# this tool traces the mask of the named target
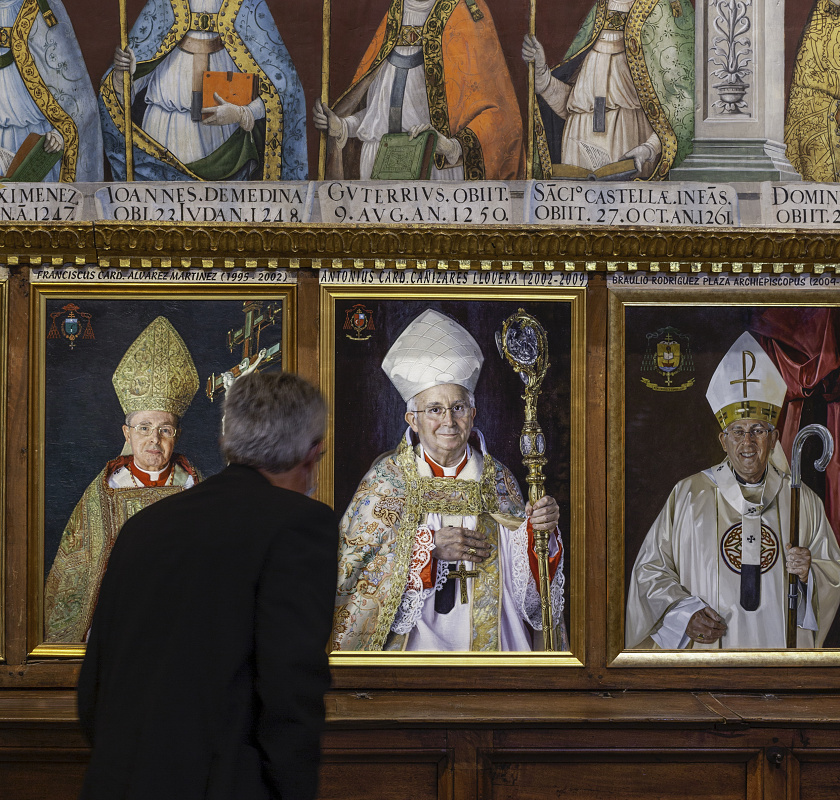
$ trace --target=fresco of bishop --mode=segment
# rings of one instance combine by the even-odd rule
[[[264,0],[148,0],[129,33],[129,48],[116,51],[113,64],[104,77],[99,97],[105,149],[115,180],[126,180],[124,119],[122,73],[128,69],[132,76],[131,102],[135,180],[305,180],[308,175],[303,91],[294,65]],[[225,94],[228,84],[238,95]]]

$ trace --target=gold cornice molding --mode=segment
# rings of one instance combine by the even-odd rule
[[[65,223],[44,223],[22,222],[11,224],[0,224],[0,258],[5,264],[54,262],[59,263],[71,262],[86,263],[97,256],[94,239],[94,227],[92,222]]]
[[[631,270],[674,272],[816,272],[840,270],[840,232],[755,229],[560,228],[544,226],[516,226],[473,228],[458,226],[325,226],[315,223],[291,225],[83,222],[79,223],[17,223],[0,225],[0,258],[7,263],[82,262],[139,266],[150,259],[177,262],[228,259],[240,265],[262,266],[268,263],[296,267],[337,267],[369,265],[368,259],[377,260],[376,267],[434,266],[438,268],[591,271]]]

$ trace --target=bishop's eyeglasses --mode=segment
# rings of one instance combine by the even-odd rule
[[[772,429],[759,425],[755,425],[748,429],[742,428],[737,428],[723,432],[725,435],[731,437],[734,441],[739,442],[743,441],[747,436],[756,441],[763,441]]]
[[[434,405],[430,406],[425,409],[415,411],[414,413],[426,413],[429,419],[436,420],[444,420],[447,411],[451,412],[453,420],[460,420],[468,416],[472,407],[464,403],[456,403],[451,407],[447,407],[440,405]]]
[[[177,435],[178,429],[172,425],[154,426],[147,424],[141,424],[139,425],[127,425],[126,427],[133,429],[141,436],[145,438],[153,435],[154,431],[158,431],[163,439],[169,439],[173,438]]]

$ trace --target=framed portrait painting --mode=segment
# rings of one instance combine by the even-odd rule
[[[583,442],[585,289],[559,285],[528,286],[528,274],[511,275],[507,286],[481,284],[482,274],[443,275],[423,270],[350,272],[321,275],[321,382],[332,410],[320,496],[344,516],[332,654],[335,664],[524,664],[579,665],[583,644]],[[531,596],[531,615],[540,613],[536,556],[529,561],[524,502],[535,479],[528,458],[541,455],[538,497],[545,493],[557,502],[559,538],[550,548],[554,560],[549,577],[554,633],[553,652],[545,653],[544,629],[526,611]],[[544,330],[543,345],[523,345],[526,362],[537,363],[539,346],[548,365],[537,393],[530,393],[526,367],[514,370],[497,343],[512,345],[508,329],[524,314],[530,326]],[[445,575],[440,565],[448,553],[443,536],[461,536],[480,549],[477,557],[449,561]],[[422,616],[432,614],[452,629],[453,635],[424,637]],[[538,425],[526,424],[526,394]],[[418,569],[438,570],[416,585]],[[461,458],[460,467],[434,460]],[[453,288],[454,279],[474,285]]]
[[[37,656],[81,656],[108,556],[121,524],[139,509],[192,485],[225,467],[218,446],[225,383],[248,370],[295,369],[295,285],[177,286],[142,283],[115,286],[86,283],[33,283],[31,292],[30,553],[30,650]]]
[[[705,284],[722,283],[718,288],[672,289],[611,285],[609,332],[609,576],[610,594],[609,657],[613,666],[829,666],[840,662],[840,560],[836,439],[838,435],[836,393],[840,309],[834,292],[816,288],[817,277],[805,276],[815,288],[737,288],[729,276],[699,276]]]

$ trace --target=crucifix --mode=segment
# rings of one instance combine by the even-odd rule
[[[226,373],[218,375],[214,373],[207,380],[206,393],[211,402],[226,388],[225,375],[230,381],[253,370],[259,365],[263,366],[278,361],[281,357],[281,341],[268,348],[259,349],[260,333],[264,328],[282,323],[283,302],[266,304],[265,308],[260,300],[243,301],[244,324],[240,328],[228,331],[226,340],[231,353],[236,345],[242,345],[242,360]]]
[[[450,569],[447,580],[460,580],[460,599],[462,604],[468,603],[467,584],[467,578],[478,578],[479,572],[475,570],[467,570],[465,563],[460,563],[457,570]]]

